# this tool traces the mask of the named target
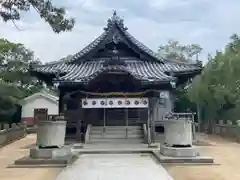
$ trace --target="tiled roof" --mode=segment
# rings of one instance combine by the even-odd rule
[[[64,81],[78,82],[82,83],[87,82],[95,77],[100,73],[111,70],[116,71],[123,71],[129,73],[137,79],[142,81],[155,82],[164,82],[176,79],[169,74],[172,72],[178,73],[181,72],[189,72],[201,70],[201,66],[195,65],[197,64],[182,63],[170,60],[163,59],[147,47],[140,42],[128,32],[126,27],[124,27],[123,20],[114,13],[112,17],[108,21],[107,27],[105,28],[103,33],[96,39],[82,50],[74,55],[73,56],[69,56],[63,60],[40,66],[36,66],[32,68],[32,71],[39,72],[45,74],[59,74],[62,76],[57,80]],[[118,65],[114,65],[105,67],[104,64],[108,59],[100,58],[97,59],[91,58],[92,56],[86,60],[85,56],[91,51],[101,46],[105,41],[109,40],[109,36],[115,44],[120,38],[127,39],[127,43],[130,42],[133,46],[137,48],[140,53],[144,52],[146,54],[150,57],[150,61],[139,59],[135,57],[118,57],[119,61],[120,60],[125,62],[126,66]],[[119,35],[117,31],[122,31]]]
[[[196,66],[183,64],[171,63],[163,63],[165,64],[155,62],[139,61],[125,61],[127,66],[112,66],[104,67],[103,65],[104,61],[103,60],[99,61],[93,61],[83,62],[79,64],[70,64],[66,63],[58,64],[51,66],[45,66],[36,68],[35,71],[41,72],[54,73],[60,72],[65,74],[64,76],[60,77],[59,81],[68,81],[81,82],[85,82],[97,76],[98,74],[108,70],[112,70],[123,71],[128,72],[136,78],[143,81],[169,81],[175,79],[172,77],[167,75],[166,72],[174,72],[191,71],[196,70]]]

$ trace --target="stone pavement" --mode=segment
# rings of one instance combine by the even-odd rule
[[[140,180],[157,180],[155,179],[164,180],[173,180],[164,168],[159,164],[149,155],[143,154],[145,155],[137,154],[93,154],[89,155],[85,154],[80,156],[78,160],[72,165],[65,169],[58,175],[57,180],[75,180],[79,179],[86,180],[135,180],[133,179]]]
[[[10,165],[13,164],[15,160],[25,156],[29,154],[29,149],[36,141],[36,135],[31,134],[33,135],[29,135],[23,139],[17,141],[2,148],[0,148],[0,180],[53,180],[55,179],[57,175],[61,170],[60,168],[10,168],[6,168]]]

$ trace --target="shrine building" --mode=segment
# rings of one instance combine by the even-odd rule
[[[185,83],[201,72],[202,68],[201,63],[186,63],[171,59],[165,59],[160,57],[130,34],[122,19],[114,12],[112,17],[107,21],[107,25],[104,29],[102,34],[79,52],[63,60],[42,65],[31,65],[30,70],[31,74],[41,80],[50,85],[55,85],[59,91],[59,113],[63,114],[67,122],[66,137],[77,139],[81,133],[85,135],[85,142],[99,142],[110,138],[115,140],[120,139],[136,139],[143,142],[147,131],[149,141],[150,141],[156,124],[165,118],[167,113],[173,112],[174,90],[177,86]],[[146,32],[143,36],[147,36],[149,32]]]

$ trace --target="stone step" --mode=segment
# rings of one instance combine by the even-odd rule
[[[88,143],[100,143],[115,144],[136,144],[143,143],[145,142],[141,139],[94,139],[92,141],[91,139]]]
[[[106,129],[110,129],[108,130],[114,129],[112,130],[119,129],[127,129],[125,128],[132,129],[142,129],[142,127],[140,126],[105,126],[105,128]],[[102,129],[104,128],[103,126],[93,126],[92,128],[93,130]]]
[[[111,139],[118,138],[124,138],[127,136],[124,134],[120,135],[91,135],[90,138],[93,139],[102,139],[113,138]],[[134,138],[139,139],[143,138],[143,135],[132,135],[130,134],[126,137],[130,138]]]
[[[112,131],[106,130],[105,132],[101,130],[102,131],[94,131],[92,130],[90,134],[104,134],[102,133],[109,134],[119,134],[126,133],[126,131],[126,130],[120,130]],[[141,130],[127,130],[127,132],[130,134],[142,134],[143,131]]]

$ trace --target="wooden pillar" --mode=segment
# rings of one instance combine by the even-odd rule
[[[128,108],[125,108],[125,118],[126,132],[126,138],[128,138]]]
[[[77,121],[76,126],[77,124],[76,131],[76,138],[77,142],[81,142],[81,119],[77,119]]]
[[[149,106],[148,109],[148,113],[147,126],[148,140],[148,145],[152,144],[151,143],[151,123],[150,125],[151,121],[150,123],[151,119],[151,107],[149,104]],[[150,100],[149,98],[149,103],[150,104]]]
[[[104,115],[103,119],[104,117],[103,122],[103,133],[105,133],[106,129],[106,115],[107,117],[106,112],[106,108],[104,108]]]
[[[156,113],[156,101],[154,98],[154,102],[152,104],[150,116],[151,118],[151,139],[152,143],[155,143],[155,127]]]
[[[59,99],[58,104],[59,102],[58,107],[59,113],[58,111],[59,114],[64,112],[64,103],[63,98],[64,94],[62,90],[60,88],[59,91]]]

